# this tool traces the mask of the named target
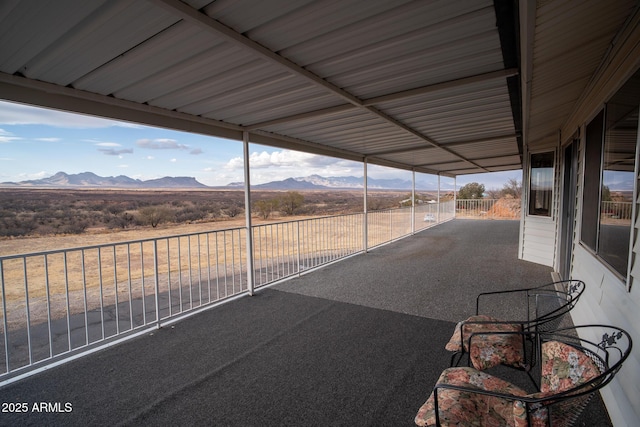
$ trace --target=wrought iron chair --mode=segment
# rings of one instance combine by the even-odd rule
[[[598,325],[588,325],[528,334],[538,342],[539,356],[542,362],[539,369],[539,386],[533,394],[491,374],[468,367],[453,367],[443,371],[431,395],[416,415],[415,423],[420,426],[490,425],[503,426],[567,427],[574,424],[594,394],[612,380],[632,350],[632,340],[627,332],[614,326]]]
[[[476,314],[457,324],[450,340],[444,348],[453,352],[450,366],[459,366],[464,356],[468,356],[468,366],[483,370],[501,364],[528,371],[535,365],[535,343],[532,339],[535,335],[520,332],[542,332],[556,329],[562,320],[575,305],[585,289],[585,283],[579,280],[564,280],[530,288],[513,290],[480,293],[476,300]],[[521,320],[504,320],[488,315],[489,307],[504,305],[507,297],[518,298],[515,304],[524,299],[522,309],[526,311]],[[470,345],[470,336],[482,334],[483,339],[474,339],[474,345]],[[491,332],[506,332],[501,334],[495,334]],[[493,298],[491,305],[486,302]]]

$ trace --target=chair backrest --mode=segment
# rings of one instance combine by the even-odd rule
[[[578,301],[585,289],[585,283],[580,280],[564,280],[551,283],[527,290],[529,313],[530,319],[537,332],[549,331],[558,329],[563,318],[571,311]]]
[[[632,349],[632,340],[627,332],[618,327],[603,325],[587,325],[560,329],[537,334],[539,341],[540,355],[542,362],[540,368],[541,381],[539,392],[528,396],[528,400],[524,401],[527,407],[527,417],[529,425],[571,426],[578,418],[595,392],[609,383],[619,371]]]

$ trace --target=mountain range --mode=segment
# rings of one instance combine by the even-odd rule
[[[207,186],[199,182],[194,177],[166,177],[142,181],[144,180],[135,179],[122,175],[114,177],[102,177],[90,172],[85,172],[77,174],[68,174],[64,172],[59,172],[50,177],[41,179],[16,182],[3,182],[1,186],[36,187],[67,188],[71,187],[78,188],[112,188],[135,189],[187,188],[208,188]]]
[[[364,178],[352,176],[326,177],[314,175],[304,177],[288,178],[284,180],[255,185],[251,188],[259,189],[282,190],[311,190],[316,189],[320,190],[325,189],[360,189],[364,188]],[[367,186],[371,189],[410,190],[412,186],[411,180],[393,179],[377,179],[369,177],[367,180]],[[228,186],[242,186],[244,183],[232,183]]]
[[[234,182],[222,187],[210,187],[201,183],[192,177],[166,177],[157,179],[145,180],[134,179],[124,175],[103,177],[90,172],[85,172],[77,174],[68,174],[64,172],[59,172],[52,176],[41,179],[16,182],[4,182],[0,185],[6,187],[37,187],[60,188],[108,188],[139,189],[188,188],[192,189],[223,188],[227,189],[242,188],[244,184],[240,182]],[[289,178],[262,184],[252,185],[252,189],[273,190],[316,190],[339,189],[361,189],[365,186],[363,177],[348,176],[338,177],[324,177],[317,175],[311,175],[306,177]],[[369,177],[366,185],[371,189],[410,190],[412,185],[411,180],[393,179],[376,179]],[[422,188],[437,188],[431,183],[417,183]]]

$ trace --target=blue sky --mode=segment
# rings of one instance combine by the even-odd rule
[[[243,180],[242,142],[152,127],[0,101],[0,182],[14,182],[48,177],[60,171],[71,174],[89,171],[102,176],[124,175],[143,180],[169,176],[190,176],[209,186],[220,186]],[[361,163],[281,149],[250,144],[251,174],[252,185],[271,181],[317,174],[323,176],[363,176],[363,167]],[[521,171],[461,176],[457,180],[458,187],[473,181],[483,183],[487,189],[500,189],[509,178],[521,179]],[[368,172],[370,177],[411,179],[411,172],[369,165]],[[452,186],[453,180],[446,180],[442,186]],[[425,176],[430,181],[438,182],[436,177]]]

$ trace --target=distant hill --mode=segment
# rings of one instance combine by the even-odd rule
[[[306,177],[289,178],[281,181],[274,181],[262,184],[252,185],[252,188],[270,190],[298,190],[329,189],[360,189],[364,188],[364,178],[352,176],[334,177],[324,177],[317,175],[311,175]],[[413,187],[411,180],[393,179],[376,179],[369,177],[367,181],[368,188],[373,189],[404,190],[409,190]],[[437,183],[417,183],[423,188],[437,188]],[[242,182],[229,183],[228,187],[238,188],[243,186]]]
[[[1,184],[5,186],[32,187],[71,188],[117,188],[140,189],[183,188],[208,188],[207,186],[199,182],[194,177],[166,177],[149,180],[144,180],[135,179],[122,175],[114,177],[102,177],[90,172],[85,172],[77,174],[68,174],[64,172],[59,172],[50,177],[36,180],[31,180],[16,182],[5,182]]]
[[[169,177],[147,180],[134,179],[124,175],[103,177],[91,172],[86,172],[75,174],[68,174],[64,172],[59,172],[54,175],[44,179],[0,183],[2,187],[94,188],[150,189],[173,189],[182,188],[203,189],[210,188],[243,189],[243,182],[234,182],[222,187],[210,187],[199,182],[194,177]],[[365,186],[363,177],[348,176],[336,177],[325,177],[316,175],[292,178],[260,184],[252,185],[252,189],[267,190],[298,190],[320,190],[361,189]],[[377,179],[369,177],[367,183],[369,189],[400,190],[411,190],[412,184],[410,180],[394,179]],[[420,188],[437,188],[437,182],[417,182],[416,185]]]

